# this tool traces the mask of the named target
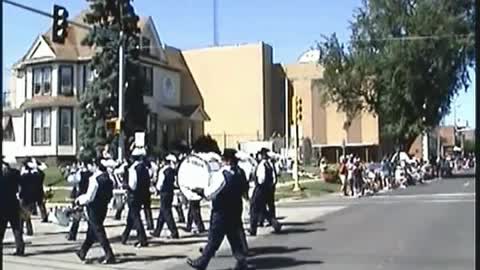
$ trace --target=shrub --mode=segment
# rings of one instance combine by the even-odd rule
[[[303,164],[307,166],[311,164],[312,156],[312,146],[311,141],[309,138],[305,138],[303,141],[302,147],[303,153]]]
[[[325,171],[322,176],[324,181],[330,183],[340,183],[340,181],[338,171],[338,167],[335,163],[335,165],[328,165]]]

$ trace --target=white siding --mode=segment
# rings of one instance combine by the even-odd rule
[[[39,39],[33,48],[34,49],[30,52],[29,59],[42,58],[46,58],[48,57],[53,58],[56,56],[55,55],[51,49],[41,37]]]

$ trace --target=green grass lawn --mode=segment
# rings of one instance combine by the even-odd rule
[[[49,202],[47,203],[67,203],[73,201],[70,199],[70,195],[71,191],[69,190],[54,190],[53,193],[53,197],[47,201]],[[45,191],[47,191],[46,189]]]
[[[305,199],[303,198],[317,197],[322,195],[331,193],[338,192],[340,188],[340,185],[335,183],[327,183],[322,181],[308,182],[302,184],[300,180],[300,184],[303,190],[300,192],[292,192],[293,186],[293,182],[291,186],[285,186],[277,188],[275,196],[277,199],[292,198]]]
[[[68,182],[66,180],[60,171],[60,169],[56,167],[50,167],[45,170],[45,178],[44,185],[47,186],[69,186]]]

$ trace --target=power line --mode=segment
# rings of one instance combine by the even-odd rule
[[[16,7],[35,13],[46,17],[53,18],[53,15],[47,12],[30,7],[25,5],[8,0],[2,0],[4,3],[9,4]],[[68,20],[68,23],[75,26],[88,30],[91,30],[92,28],[90,26],[76,22]]]
[[[428,40],[432,40],[449,39],[453,38],[458,39],[464,39],[473,38],[474,34],[473,33],[466,35],[435,35],[415,36],[393,37],[379,38],[364,40],[357,40],[353,42],[362,42],[381,41],[407,41]]]

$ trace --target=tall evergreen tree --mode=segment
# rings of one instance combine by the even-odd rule
[[[449,112],[452,99],[463,89],[467,89],[469,84],[468,69],[474,66],[474,0],[364,0],[362,5],[355,14],[351,26],[352,32],[349,46],[345,49],[334,35],[319,44],[322,54],[321,63],[326,67],[324,83],[329,87],[328,98],[339,103],[339,109],[347,111],[351,116],[365,110],[374,112],[380,117],[382,133],[407,149],[420,133],[439,124],[440,120]]]
[[[105,124],[107,119],[118,116],[118,102],[119,46],[124,41],[125,61],[125,77],[126,86],[124,102],[124,124],[122,128],[127,139],[133,136],[135,131],[144,130],[145,128],[148,109],[143,100],[144,81],[139,62],[139,38],[140,30],[138,26],[139,18],[136,14],[132,5],[133,0],[86,0],[89,4],[89,10],[84,19],[85,23],[94,26],[83,42],[96,50],[89,67],[94,71],[96,77],[81,96],[79,138],[82,149],[82,157],[91,158],[99,154],[103,145],[111,143],[114,138],[107,133]],[[120,39],[120,32],[123,32],[123,40]]]

